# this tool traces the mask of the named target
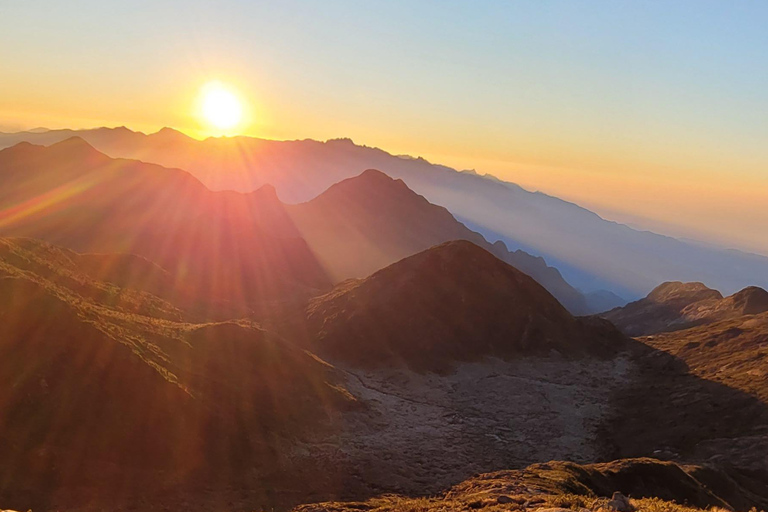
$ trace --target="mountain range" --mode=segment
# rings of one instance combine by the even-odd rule
[[[362,277],[400,259],[443,242],[458,239],[472,240],[535,277],[577,315],[589,312],[585,298],[563,280],[558,271],[522,251],[509,252],[502,242],[492,245],[457,221],[451,214],[378,171],[370,170],[333,186],[310,202],[287,206],[278,199],[274,188],[266,184],[254,192],[212,191],[186,172],[131,160],[108,158],[77,136],[47,147],[23,143],[0,151],[0,234],[38,238],[82,252],[130,253],[145,257],[168,271],[186,296],[203,296],[241,305],[312,295],[313,290],[330,289],[331,284],[350,277]]]
[[[646,297],[625,305],[608,289],[581,293],[546,261],[477,229],[467,212],[505,222],[521,233],[538,228],[542,244],[556,243],[561,229],[570,229],[634,278],[649,279],[648,264],[677,272],[695,247],[669,254],[656,236],[619,228],[633,244],[616,251],[601,243],[606,222],[567,203],[501,182],[354,145],[349,141],[275,143],[246,138],[194,140],[170,129],[149,136],[124,129],[100,129],[57,140],[69,131],[0,136],[6,140],[39,136],[40,146],[23,140],[0,151],[0,503],[23,510],[291,510],[298,512],[364,510],[631,511],[691,512],[691,507],[745,510],[768,506],[768,293],[761,286],[760,266],[720,267],[726,279],[738,274],[751,285],[722,293],[700,282],[658,281]],[[630,250],[638,257],[662,251],[643,267],[621,258]],[[702,261],[690,256],[694,274]],[[604,309],[600,316],[578,316]]]
[[[218,508],[234,503],[280,507],[320,498],[369,496],[378,492],[435,493],[484,469],[522,468],[542,458],[588,460],[651,455],[689,462],[681,472],[673,463],[618,461],[603,469],[627,475],[610,484],[597,467],[562,466],[593,498],[617,488],[671,499],[702,499],[702,506],[720,503],[742,507],[765,503],[764,460],[753,447],[765,443],[768,412],[762,359],[754,357],[765,349],[765,314],[747,314],[675,334],[641,343],[622,336],[610,323],[594,318],[574,318],[538,283],[477,245],[460,240],[429,248],[361,279],[343,281],[330,292],[306,300],[305,307],[280,311],[288,320],[275,332],[246,319],[214,322],[198,322],[179,304],[149,292],[163,289],[169,274],[145,259],[111,254],[81,254],[33,239],[3,238],[0,244],[0,447],[5,455],[0,475],[0,498],[10,504],[32,504],[37,510],[180,507],[179,495],[199,500],[193,508]],[[532,504],[557,499],[528,485],[520,488]],[[702,347],[717,342],[717,355],[704,354],[691,345],[692,335]],[[696,364],[695,373],[677,359]],[[550,471],[547,465],[524,471]]]
[[[542,258],[533,256],[521,250],[509,251],[503,242],[490,243],[481,235],[457,221],[447,209],[432,204],[423,197],[410,190],[402,180],[395,180],[378,170],[368,169],[358,176],[341,181],[308,202],[286,206],[287,212],[332,279],[337,282],[345,279],[365,277],[394,262],[445,242],[460,240],[470,241],[531,276],[541,284],[574,314],[585,314],[591,311],[585,296],[569,285],[555,268],[548,266]]]
[[[41,133],[27,132],[0,135],[0,146],[10,146],[20,141],[49,144],[78,135],[109,156],[136,159],[186,170],[214,190],[228,189],[250,192],[267,183],[274,186],[280,198],[289,203],[307,202],[335,183],[357,175],[365,169],[375,168],[394,178],[403,180],[409,188],[433,203],[445,207],[459,220],[491,241],[502,240],[509,248],[522,250],[543,258],[559,270],[568,282],[585,293],[606,290],[626,299],[641,298],[662,281],[699,281],[730,294],[753,284],[768,289],[768,257],[708,246],[635,229],[604,219],[582,207],[539,192],[530,192],[516,185],[468,171],[461,172],[417,158],[394,156],[379,149],[356,145],[348,139],[317,141],[273,141],[248,137],[214,138],[198,141],[169,128],[149,135],[122,128],[90,130],[54,130]]]

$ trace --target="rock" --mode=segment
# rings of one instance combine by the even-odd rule
[[[635,512],[635,507],[630,503],[629,499],[620,492],[617,491],[613,493],[612,499],[607,503],[607,507],[612,510],[619,512]]]
[[[504,495],[502,495],[497,498],[497,503],[500,504],[507,504],[511,503],[515,501],[511,497]]]

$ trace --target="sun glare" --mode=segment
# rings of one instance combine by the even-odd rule
[[[224,85],[218,82],[212,82],[203,87],[202,94],[201,114],[206,123],[215,128],[221,130],[228,130],[237,126],[240,122],[243,116],[243,110],[241,102],[235,94]]]

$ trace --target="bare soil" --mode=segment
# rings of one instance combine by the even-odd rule
[[[369,406],[360,412],[345,415],[337,435],[318,442],[307,442],[298,447],[295,455],[336,461],[336,467],[368,492],[434,493],[480,472],[504,468],[520,468],[537,461],[560,459],[582,462],[601,460],[604,450],[597,433],[608,412],[611,390],[625,385],[633,365],[627,357],[620,356],[613,360],[584,359],[577,362],[560,358],[529,358],[513,361],[490,359],[483,362],[462,364],[450,375],[422,374],[405,369],[361,371],[342,367],[348,378],[345,388]]]

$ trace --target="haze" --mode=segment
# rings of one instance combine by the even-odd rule
[[[764,31],[768,8],[764,3],[682,2],[422,2],[286,1],[281,3],[224,1],[211,4],[163,0],[151,2],[5,2],[0,8],[0,131],[37,128],[77,128],[124,125],[149,132],[170,125],[197,137],[226,134],[202,124],[193,107],[201,87],[215,79],[232,87],[246,101],[244,123],[235,133],[278,139],[352,137],[356,142],[461,168],[470,168],[583,204],[607,218],[665,233],[768,254],[768,145],[768,32]]]

